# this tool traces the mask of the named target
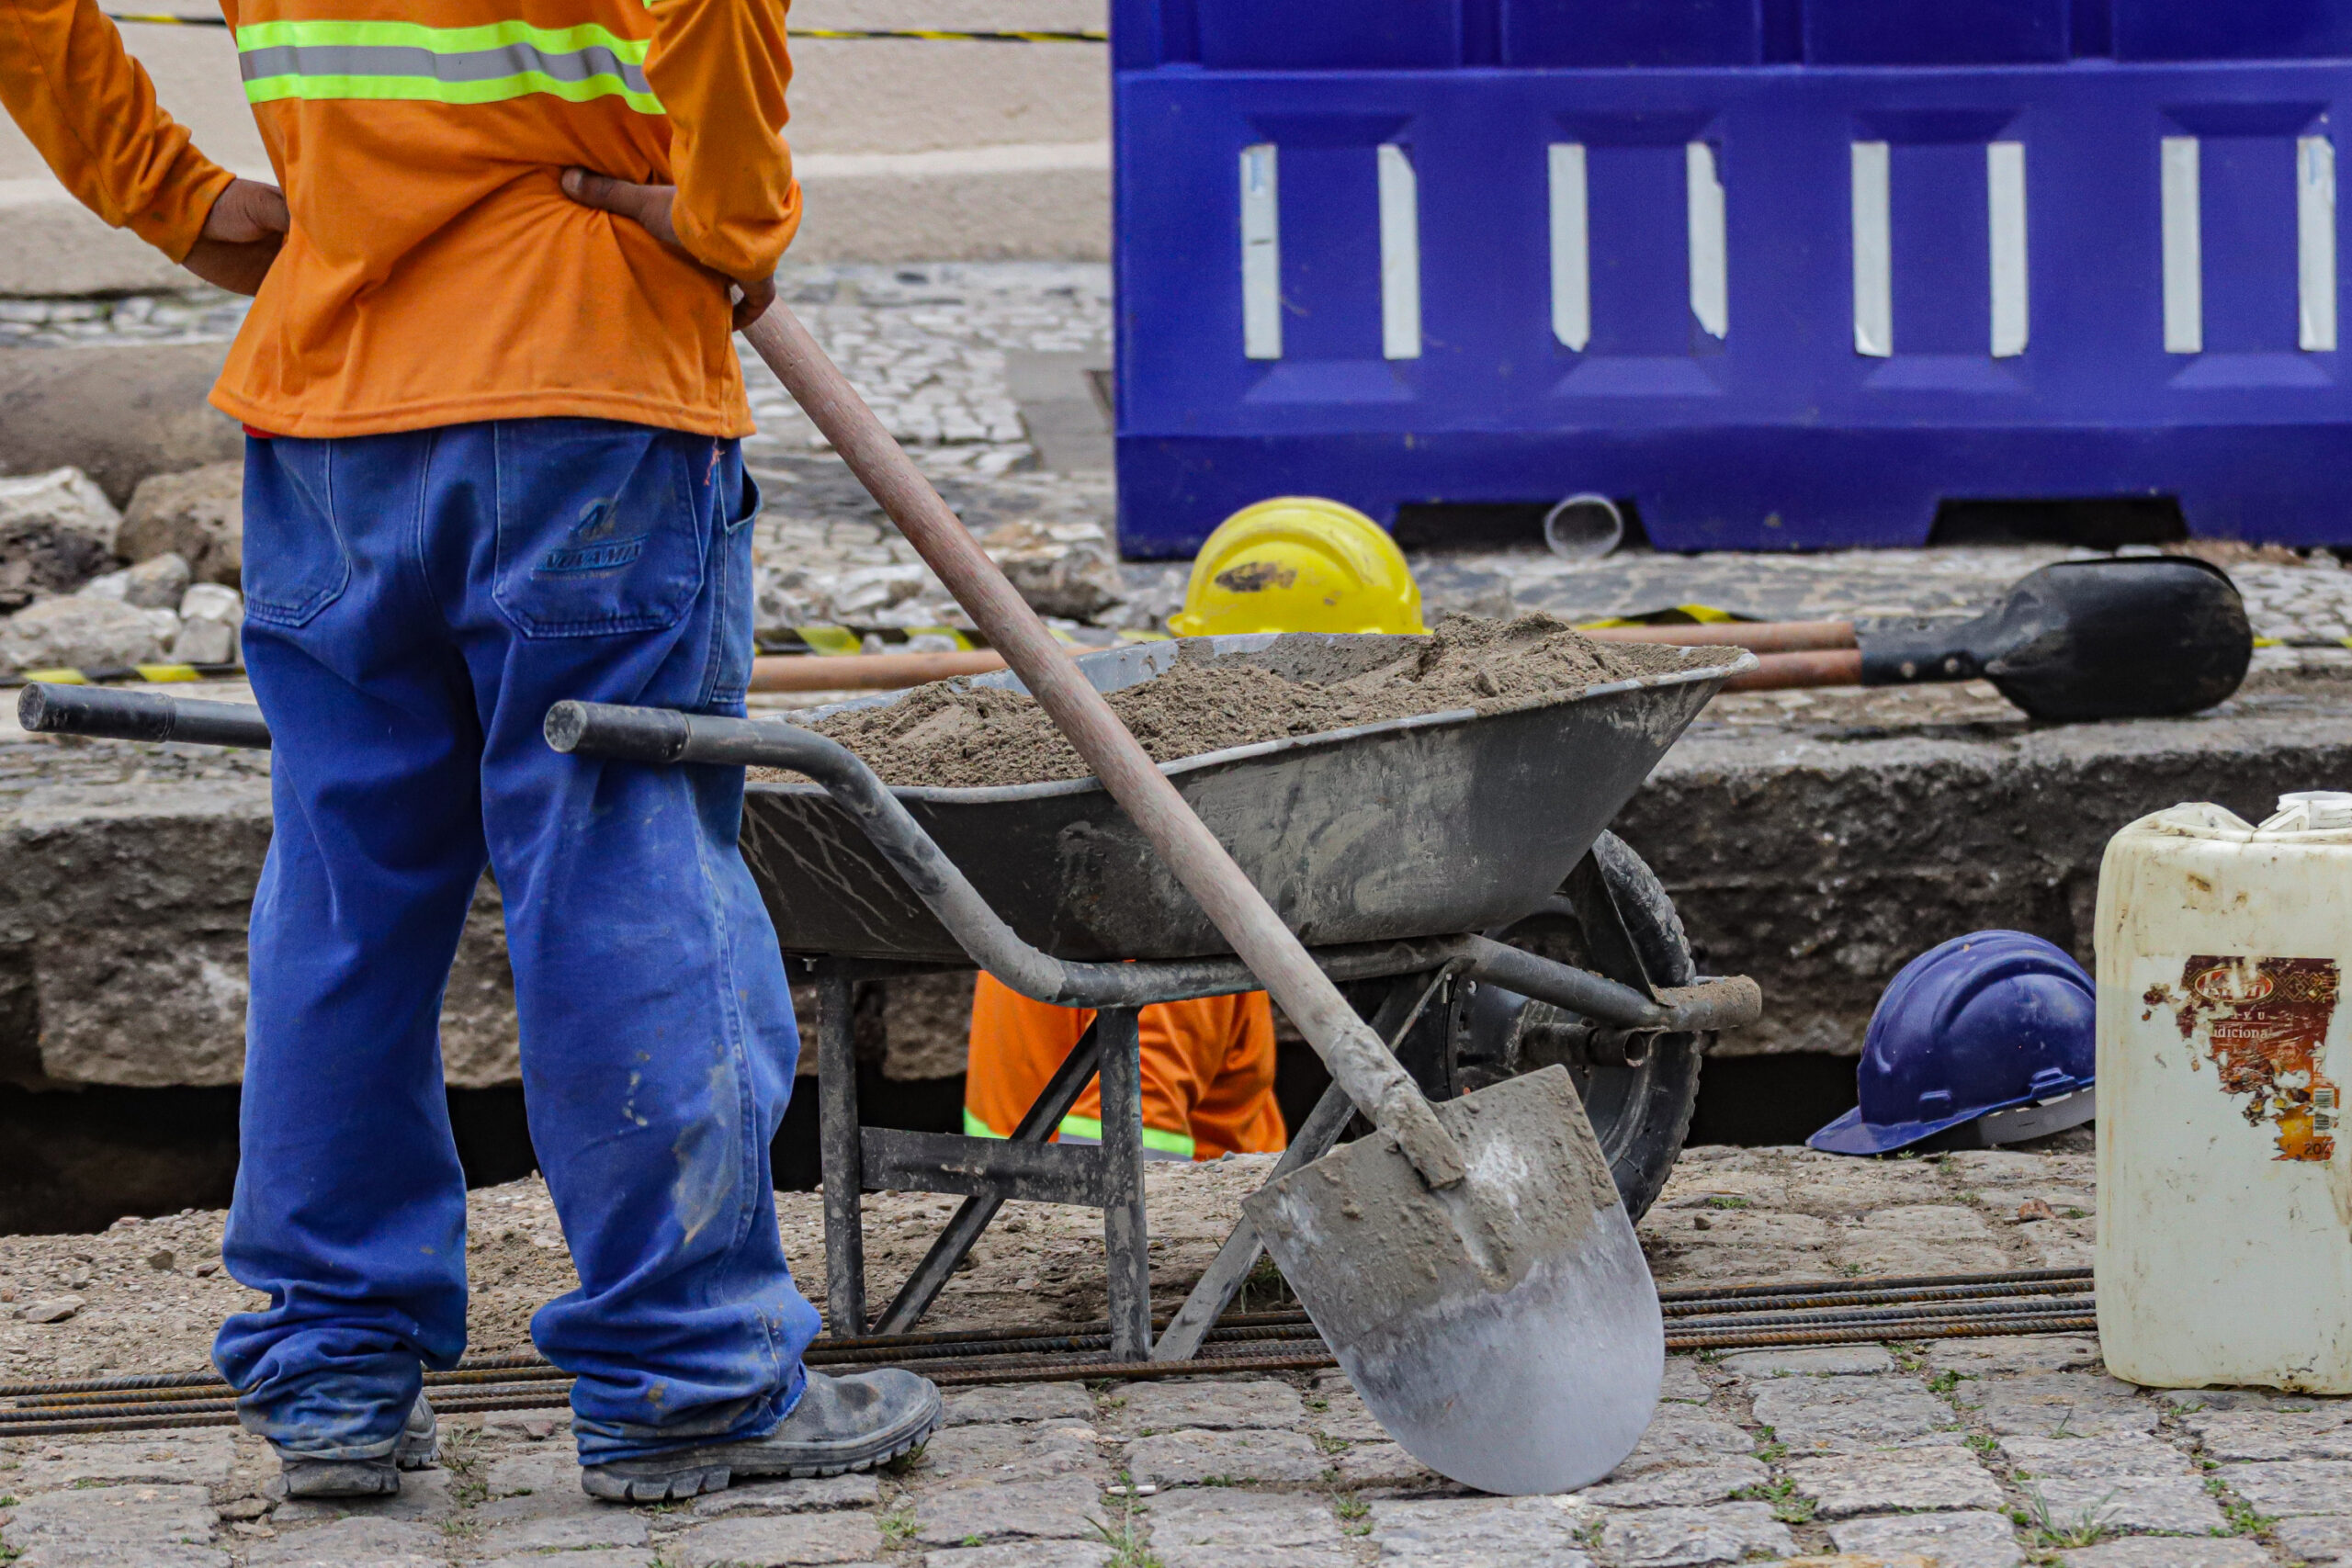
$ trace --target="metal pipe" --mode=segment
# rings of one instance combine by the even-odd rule
[[[144,692],[94,686],[33,682],[24,688],[18,699],[18,717],[27,732],[74,735],[148,742],[179,742],[266,750],[272,741],[258,706],[167,697]]]

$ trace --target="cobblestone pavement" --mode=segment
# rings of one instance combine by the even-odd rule
[[[1510,1500],[1467,1495],[1423,1471],[1383,1435],[1338,1372],[1114,1386],[1033,1385],[951,1392],[947,1426],[914,1461],[879,1475],[742,1486],[688,1505],[614,1509],[582,1495],[560,1411],[447,1418],[443,1467],[411,1475],[392,1502],[335,1506],[273,1501],[268,1456],[254,1438],[222,1431],[9,1441],[0,1458],[1,1537],[22,1568],[287,1568],[298,1564],[410,1568],[453,1562],[584,1568],[868,1563],[948,1568],[1657,1568],[1842,1554],[1841,1568],[2002,1568],[2030,1562],[2084,1568],[2231,1568],[2352,1561],[2352,1403],[2241,1391],[2145,1392],[2107,1378],[2088,1337],[2039,1337],[1675,1357],[1650,1434],[1613,1476],[1575,1495]],[[1971,1270],[2084,1260],[2095,1206],[2088,1156],[2005,1152],[1866,1163],[1791,1150],[1693,1149],[1641,1231],[1665,1281]],[[2020,1222],[2028,1198],[2048,1203],[2057,1219]]]

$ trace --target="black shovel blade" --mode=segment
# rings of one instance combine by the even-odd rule
[[[2032,718],[2064,721],[2175,716],[2206,709],[2226,699],[2240,686],[2250,662],[2254,638],[2241,597],[2224,571],[2190,557],[2062,561],[2023,578],[1996,609],[1966,622],[1922,623],[1864,631],[1860,637],[1865,685],[1985,679]]]

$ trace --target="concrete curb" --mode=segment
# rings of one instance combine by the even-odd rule
[[[224,343],[0,350],[0,473],[37,472],[69,464],[83,468],[119,506],[126,504],[140,480],[153,474],[180,471],[242,456],[240,426],[205,402],[228,352]]]

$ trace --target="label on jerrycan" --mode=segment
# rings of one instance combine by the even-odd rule
[[[2317,958],[2196,954],[2184,962],[2178,991],[2162,983],[2150,987],[2142,998],[2148,1010],[2170,1009],[2180,1034],[2197,1054],[2188,1060],[2193,1072],[2213,1065],[2219,1092],[2244,1102],[2240,1111],[2250,1127],[2274,1129],[2277,1160],[2323,1162],[2332,1160],[2340,1110],[2339,1088],[2323,1070],[2323,1047],[2340,997],[2340,970],[2335,961]]]

